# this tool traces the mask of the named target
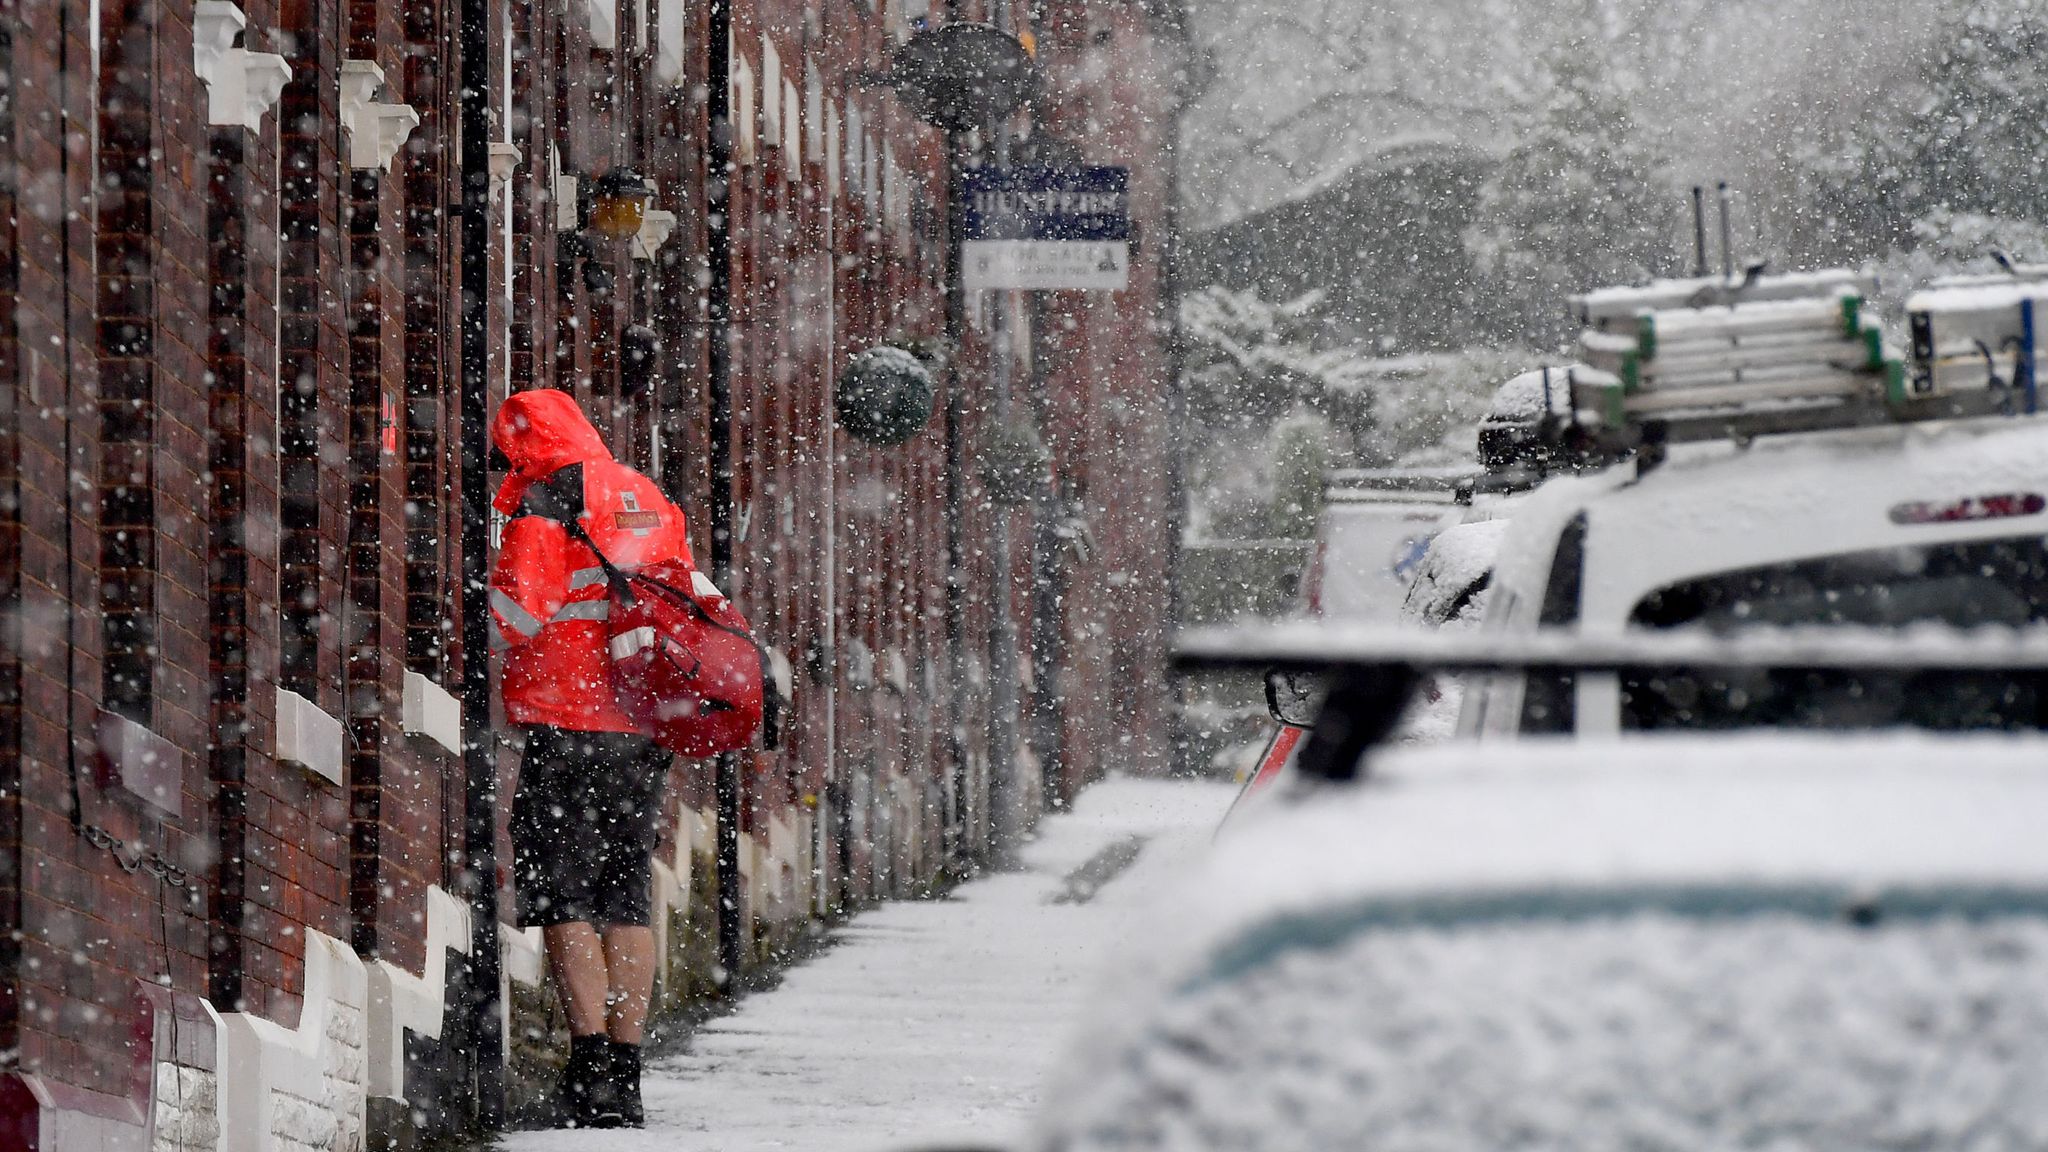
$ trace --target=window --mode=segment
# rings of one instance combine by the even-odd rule
[[[2048,621],[2048,543],[2032,537],[1875,550],[1729,572],[1673,585],[1647,596],[1632,613],[1632,624],[1648,628],[1825,625],[1897,627],[1926,622],[1961,627],[2030,625]],[[2040,675],[1942,672],[1811,673],[1762,670],[1737,674],[1671,669],[1622,677],[1623,729],[1726,729],[1752,727],[1831,729],[1914,727],[1938,730],[2007,730],[2043,727],[2044,684]]]

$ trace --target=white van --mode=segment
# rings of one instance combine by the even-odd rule
[[[1501,548],[1482,628],[1507,632],[1569,626],[1597,636],[1635,629],[1826,625],[2021,625],[2048,622],[2048,416],[1974,418],[1675,445],[1658,467],[1633,459],[1594,474],[1552,481],[1520,502]],[[2032,681],[1951,675],[1802,677],[1796,684],[1768,676],[1695,675],[1673,668],[1653,675],[1569,674],[1492,677],[1468,690],[1460,720],[1462,734],[1573,733],[1583,736],[1673,728],[2034,728],[2048,725],[2048,696]]]

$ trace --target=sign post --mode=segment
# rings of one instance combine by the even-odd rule
[[[964,286],[969,292],[990,289],[1055,290],[1123,290],[1128,284],[1130,261],[1130,226],[1127,169],[1111,167],[976,169],[965,179]]]
[[[947,219],[945,332],[950,350],[945,366],[945,486],[947,575],[945,601],[945,629],[949,681],[948,758],[952,771],[952,803],[948,826],[948,854],[959,875],[965,875],[973,861],[974,830],[968,824],[970,776],[964,722],[969,698],[964,644],[967,623],[966,550],[963,533],[965,449],[961,437],[967,414],[957,354],[965,339],[966,290],[963,281],[963,243],[967,226],[966,190],[969,132],[1001,120],[1026,102],[1037,82],[1029,54],[1014,36],[986,23],[952,22],[919,32],[894,51],[888,80],[917,116],[947,130]],[[957,0],[946,0],[949,17],[957,15]]]

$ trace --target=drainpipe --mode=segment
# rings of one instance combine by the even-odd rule
[[[706,232],[708,349],[706,360],[709,413],[708,428],[712,579],[723,591],[732,589],[735,521],[730,336],[732,270],[729,214],[734,180],[731,81],[732,0],[713,0],[707,13],[707,141]],[[717,920],[719,959],[728,993],[735,992],[744,961],[742,899],[739,870],[742,752],[722,753],[715,761]]]
[[[944,332],[947,344],[944,422],[945,448],[945,483],[944,498],[946,565],[944,624],[949,680],[948,753],[952,774],[953,810],[950,861],[956,875],[965,875],[972,863],[971,795],[966,752],[967,696],[965,653],[966,599],[962,521],[964,510],[964,447],[961,440],[965,417],[964,384],[959,362],[964,353],[965,299],[962,277],[962,239],[965,227],[964,184],[967,142],[966,129],[946,128],[946,199],[947,221]]]
[[[489,394],[487,345],[490,295],[488,277],[490,198],[489,152],[490,32],[488,0],[460,0],[458,33],[461,76],[459,115],[461,190],[460,479],[462,506],[462,668],[465,866],[461,874],[472,916],[468,1019],[475,1062],[476,1122],[483,1130],[496,1130],[503,1123],[503,1005],[499,997],[501,961],[496,850],[497,816],[497,742],[491,724],[488,585],[489,494],[487,429]]]
[[[1181,318],[1181,297],[1184,289],[1182,267],[1182,196],[1180,142],[1191,94],[1186,88],[1188,70],[1184,65],[1174,83],[1173,108],[1166,136],[1164,235],[1160,258],[1161,297],[1165,314],[1168,423],[1165,468],[1167,531],[1165,558],[1167,593],[1167,619],[1162,640],[1169,644],[1181,626],[1185,604],[1182,578],[1183,544],[1186,517],[1185,460],[1189,436],[1184,380],[1188,350]],[[1191,774],[1196,767],[1186,729],[1186,678],[1170,675],[1170,709],[1165,725],[1172,771],[1177,775]],[[1186,5],[1169,1],[1154,13],[1165,34],[1179,41],[1177,54],[1185,66],[1192,57]]]
[[[1063,741],[1065,707],[1061,676],[1064,660],[1064,583],[1062,526],[1065,502],[1061,491],[1059,454],[1055,452],[1034,501],[1031,650],[1035,695],[1031,726],[1033,749],[1040,763],[1043,804],[1048,809],[1058,810],[1066,804]],[[1036,422],[1050,442],[1053,419],[1047,361],[1051,353],[1045,334],[1049,319],[1045,292],[1026,292],[1032,354],[1028,389]]]
[[[1009,867],[1024,820],[1016,772],[1016,748],[1019,725],[1020,680],[1017,630],[1013,617],[1011,508],[999,505],[992,509],[990,549],[991,587],[989,639],[990,699],[988,720],[991,859],[997,867]],[[1012,370],[1009,334],[1010,292],[995,292],[990,336],[992,397],[991,420],[999,430],[1010,425],[1012,409]],[[992,126],[993,161],[999,169],[1008,167],[1010,148],[1008,126],[999,122]]]

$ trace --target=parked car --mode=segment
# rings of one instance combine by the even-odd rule
[[[1331,734],[1381,731],[1395,702],[1362,687],[1414,685],[1430,667],[1615,671],[1690,663],[1723,671],[1929,670],[2006,677],[2048,669],[2048,647],[2039,636],[1837,635],[1576,637],[1366,636],[1302,629],[1193,639],[1182,652],[1195,661],[1324,668],[1330,691],[1303,768],[1322,776],[1242,822],[1136,942],[1049,1095],[1034,1146],[1045,1149],[1636,1149],[1707,1152],[1735,1149],[2032,1149],[2048,1132],[2048,845],[2035,814],[2048,804],[2048,739],[2038,735],[1672,734],[1376,750]]]
[[[1339,470],[1327,478],[1313,553],[1302,583],[1303,605],[1308,614],[1334,620],[1390,623],[1398,618],[1413,577],[1436,533],[1474,516],[1469,490],[1470,470],[1460,469]]]
[[[1487,501],[1475,509],[1470,502],[1451,504],[1358,498],[1340,501],[1331,499],[1320,526],[1317,559],[1306,584],[1316,616],[1331,623],[1399,623],[1424,629],[1476,627],[1486,600],[1496,554],[1506,526],[1506,501]],[[1268,707],[1274,721],[1272,734],[1244,778],[1238,798],[1223,820],[1228,825],[1288,778],[1312,716],[1313,689],[1282,677],[1268,682]],[[1403,734],[1406,740],[1425,742],[1448,738],[1455,732],[1463,691],[1461,681],[1441,676],[1420,692]],[[1378,570],[1365,557],[1390,554],[1386,546],[1394,539],[1406,540],[1392,555],[1417,555],[1405,574],[1397,564]],[[1414,482],[1421,491],[1437,491],[1442,483],[1470,481],[1469,474],[1417,474]],[[1401,530],[1415,531],[1427,520],[1430,534],[1402,538]]]

